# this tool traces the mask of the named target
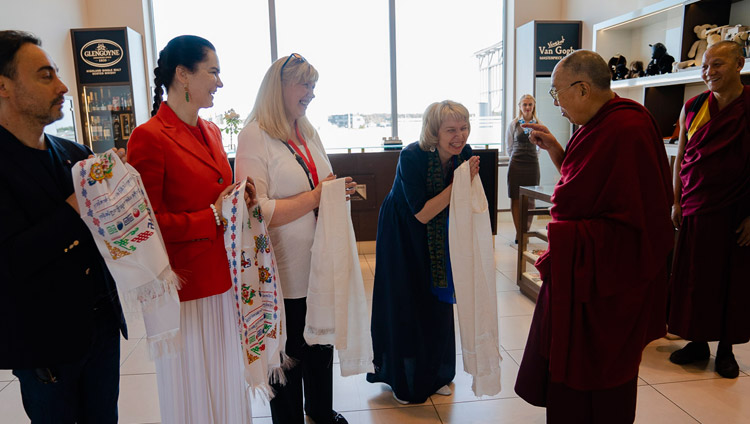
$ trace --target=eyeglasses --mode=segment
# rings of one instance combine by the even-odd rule
[[[583,80],[579,80],[570,84],[569,86],[564,88],[560,90],[556,90],[555,88],[551,88],[549,91],[549,95],[553,98],[554,101],[558,101],[559,95],[561,92],[572,87],[577,84],[580,83],[584,82]]]
[[[295,63],[302,63],[306,61],[306,59],[299,54],[297,53],[291,53],[293,54],[289,55],[283,64],[280,71],[282,74],[284,68],[291,59],[295,59]]]

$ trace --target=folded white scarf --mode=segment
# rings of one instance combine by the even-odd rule
[[[449,215],[449,244],[451,264],[456,296],[464,370],[473,376],[472,390],[476,396],[497,394],[501,389],[497,301],[492,236],[488,211],[488,205],[481,181],[478,176],[471,180],[469,165],[469,161],[465,161],[454,173]]]
[[[143,314],[151,357],[155,358],[167,353],[175,352],[179,344],[180,307],[177,291],[179,287],[179,277],[172,271],[160,231],[138,172],[131,166],[123,163],[115,153],[109,151],[76,163],[72,170],[76,196],[81,216],[89,229],[115,281],[120,299],[126,311],[140,310]]]
[[[244,200],[244,184],[238,184],[235,188],[224,200],[222,206],[222,215],[227,219],[224,240],[236,302],[237,322],[239,337],[243,349],[244,376],[254,393],[258,390],[269,399],[275,396],[268,381],[286,384],[281,366],[287,367],[291,365],[290,359],[282,357],[286,341],[286,331],[283,298],[274,253],[260,206],[255,206],[249,213]]]
[[[308,288],[306,324],[304,334],[306,342],[311,345],[316,344],[334,345],[338,351],[342,376],[373,372],[373,354],[367,304],[350,213],[350,202],[346,201],[344,177],[336,180],[323,183],[318,219],[312,248],[311,269]]]

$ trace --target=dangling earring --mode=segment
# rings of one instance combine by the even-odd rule
[[[431,152],[435,152],[435,150],[436,150],[434,146],[432,147],[430,147],[429,151]]]
[[[189,94],[188,87],[187,85],[184,85],[185,97],[185,101],[189,103],[190,102],[190,98]]]

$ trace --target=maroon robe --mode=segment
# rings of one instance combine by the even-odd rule
[[[621,402],[634,415],[635,384],[643,347],[651,341],[664,335],[667,286],[667,258],[674,242],[674,233],[670,218],[672,195],[669,166],[661,136],[651,115],[639,103],[616,97],[604,105],[588,123],[579,128],[568,143],[561,169],[561,177],[552,196],[552,221],[548,224],[549,247],[536,264],[543,281],[515,389],[520,396],[530,403],[539,406],[559,405],[560,392],[603,391],[625,385],[632,386],[632,396],[613,396],[614,402]],[[573,402],[568,406],[571,410],[581,407]]]
[[[742,95],[720,111],[713,94],[707,98],[711,119],[694,133],[686,144],[680,176],[683,186],[681,200],[683,219],[676,249],[670,291],[669,328],[671,332],[689,340],[704,341],[719,340],[735,344],[748,342],[750,337],[750,248],[737,245],[738,236],[735,232],[742,220],[750,216],[750,94],[750,87],[746,86]],[[694,114],[687,114],[685,128],[690,128]],[[687,101],[685,109],[689,110],[696,98]]]

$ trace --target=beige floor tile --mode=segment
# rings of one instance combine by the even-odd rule
[[[506,317],[524,315],[532,315],[536,304],[518,290],[514,291],[499,292],[497,295],[497,309],[499,317]]]
[[[520,315],[522,316],[503,317],[499,317],[500,343],[503,350],[511,350],[524,349],[525,347],[531,321],[532,317],[531,315]]]
[[[509,359],[513,360],[519,366],[523,357],[524,349],[517,349],[515,350],[510,350],[506,351],[508,355]]]
[[[697,424],[698,422],[651,386],[642,386],[638,388],[635,424],[654,424],[658,423],[681,424]]]
[[[0,383],[13,381],[16,377],[13,375],[11,370],[0,370]],[[4,384],[0,384],[1,387]]]
[[[501,272],[496,270],[496,289],[498,292],[513,291],[518,291],[519,287],[515,281],[515,271],[511,271]]]
[[[268,401],[260,395],[255,396],[251,396],[251,407],[253,419],[253,424],[256,424],[263,421],[256,419],[257,418],[271,417],[270,405]],[[271,423],[270,418],[269,419],[268,423]]]
[[[403,408],[356,411],[347,412],[343,414],[350,424],[442,424],[433,406],[422,406]],[[307,424],[314,424],[309,418],[305,420]]]
[[[495,399],[483,401],[457,403],[453,404],[435,405],[443,424],[495,424],[499,423],[508,424],[542,424],[546,422],[545,409],[533,406],[518,398],[510,398],[506,399]]]
[[[375,271],[376,259],[376,255],[374,254],[364,254],[365,258],[370,266],[370,267],[373,272]]]
[[[141,340],[141,338],[131,338],[127,340],[121,337],[120,344],[120,366],[124,363],[132,353]]]
[[[360,266],[363,280],[366,279],[374,279],[374,274],[372,270],[371,271],[370,266],[364,258],[363,256],[360,256]]]
[[[142,318],[141,314],[130,314],[130,313],[126,315],[126,320],[128,331],[129,340],[137,340],[145,336],[145,325]]]
[[[451,403],[484,400],[517,397],[514,391],[514,387],[518,371],[518,365],[503,352],[503,359],[501,362],[501,390],[498,394],[491,396],[476,397],[471,388],[473,379],[471,375],[463,371],[462,355],[457,356],[456,370],[457,368],[456,376],[450,386],[453,392],[451,396],[431,395],[432,404],[437,405]]]
[[[652,343],[644,349],[639,372],[639,376],[649,384],[656,384],[696,380],[722,378],[714,372],[714,361],[713,357],[706,361],[696,363],[687,365],[678,365],[674,364],[669,361],[669,354],[685,345],[685,341],[669,341],[665,339],[660,339],[656,344]]]
[[[401,405],[393,399],[392,391],[388,385],[381,383],[370,383],[365,380],[365,374],[346,377],[340,376],[340,369],[338,364],[334,364],[334,409],[340,412],[371,409],[398,408],[405,408],[429,405],[429,399],[426,404],[418,405]]]
[[[8,384],[5,388],[0,391],[0,421],[4,423],[13,424],[26,424],[31,422],[26,415],[22,404],[20,390],[20,384],[17,380]],[[0,383],[0,387],[6,384],[4,383]]]
[[[149,357],[148,344],[145,338],[144,338],[135,346],[132,352],[122,363],[120,371],[121,375],[144,374],[154,374],[156,371],[154,362]]]
[[[741,377],[736,379],[724,379],[724,378],[657,385],[653,387],[668,398],[691,416],[703,424],[746,424],[750,422],[750,377]]]
[[[155,374],[142,374],[140,375],[127,375],[121,376],[120,385],[119,410],[120,420],[120,424],[129,424],[156,423],[160,421],[160,413],[157,387]]]

